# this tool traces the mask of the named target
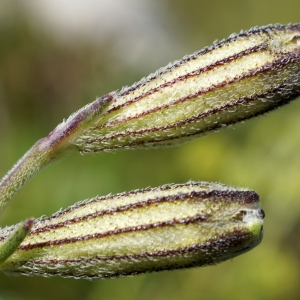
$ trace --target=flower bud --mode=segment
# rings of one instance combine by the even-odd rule
[[[95,278],[117,277],[155,271],[177,269],[199,266],[213,265],[244,253],[259,244],[262,238],[262,229],[264,214],[261,208],[258,196],[255,192],[244,189],[238,189],[215,183],[199,182],[190,182],[180,185],[167,185],[153,189],[148,189],[104,197],[99,197],[78,203],[47,218],[36,220],[31,231],[16,251],[0,266],[0,271],[30,275]],[[13,228],[0,231],[0,245],[5,242]]]
[[[289,102],[300,95],[300,24],[283,26],[279,25],[254,28],[246,32],[231,35],[229,38],[188,56],[165,67],[136,83],[130,87],[126,87],[116,94],[101,118],[74,140],[73,144],[83,153],[113,150],[120,148],[150,147],[172,145],[194,138],[204,133],[222,128],[272,110]]]

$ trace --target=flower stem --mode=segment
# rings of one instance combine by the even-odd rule
[[[114,93],[110,93],[87,105],[71,116],[65,121],[60,124],[47,136],[36,142],[32,147],[13,167],[3,178],[0,183],[0,212],[5,206],[26,183],[43,168],[52,162],[67,154],[71,150],[75,148],[71,141],[81,134],[84,129],[101,116],[103,112],[112,99],[114,99]]]

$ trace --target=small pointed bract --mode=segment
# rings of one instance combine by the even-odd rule
[[[4,262],[8,257],[10,257],[20,245],[25,238],[28,234],[33,224],[33,220],[29,219],[28,221],[22,222],[14,228],[15,229],[8,233],[10,234],[0,243],[0,264]]]

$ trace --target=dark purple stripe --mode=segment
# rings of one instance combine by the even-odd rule
[[[205,259],[200,256],[186,263],[180,263],[176,265],[172,264],[172,268],[167,264],[162,267],[158,265],[153,266],[153,270],[148,268],[138,271],[115,270],[113,274],[109,271],[107,275],[106,274],[99,276],[99,274],[92,275],[79,273],[76,273],[69,271],[62,272],[57,269],[50,269],[48,274],[58,275],[68,277],[87,277],[92,278],[133,275],[152,271],[158,271],[170,269],[178,269],[202,265],[212,265],[226,258],[227,251],[232,252],[228,249],[237,248],[243,245],[246,240],[252,237],[251,233],[236,229],[234,232],[229,235],[225,235],[213,238],[203,243],[197,244],[177,249],[163,250],[152,252],[147,252],[135,254],[120,255],[104,257],[85,258],[60,260],[56,259],[42,260],[34,260],[33,264],[36,265],[54,266],[58,264],[62,265],[66,264],[70,264],[71,266],[92,264],[97,265],[97,262],[124,261],[124,260],[133,261],[140,261],[166,257],[170,257],[170,258],[178,256],[181,258],[190,254],[202,252],[203,255],[207,252],[211,253],[216,251],[216,248],[220,250],[224,249],[223,253],[217,257],[211,255]],[[38,271],[38,270],[30,271],[34,275],[45,274],[45,270]],[[248,250],[248,248],[243,248],[235,254],[233,251],[232,257]],[[20,261],[19,265],[26,265],[26,262]],[[258,244],[260,240],[256,242]],[[20,273],[24,273],[21,270]]]
[[[62,245],[95,239],[105,238],[105,237],[118,235],[132,232],[143,231],[165,227],[173,226],[178,224],[182,224],[186,225],[197,222],[205,222],[211,215],[207,214],[196,215],[196,216],[179,219],[174,219],[169,221],[153,223],[154,224],[141,224],[141,225],[124,228],[108,231],[103,233],[99,233],[72,238],[68,238],[59,240],[49,241],[38,243],[32,244],[22,245],[17,249],[22,250],[31,250],[36,248],[40,248],[58,245]]]
[[[196,201],[200,199],[203,200],[207,200],[223,202],[237,202],[243,204],[249,204],[254,203],[259,201],[259,196],[253,191],[222,191],[215,190],[208,192],[192,192],[188,194],[180,194],[169,196],[157,198],[150,199],[136,203],[126,205],[107,210],[97,211],[97,212],[80,217],[76,217],[59,223],[47,225],[43,227],[31,230],[30,234],[40,233],[63,227],[67,225],[77,223],[89,219],[94,218],[105,215],[112,215],[119,212],[125,212],[130,210],[137,209],[142,207],[146,208],[154,204],[166,202],[177,201],[194,200]],[[58,217],[58,215],[48,218],[48,220],[52,220]],[[65,212],[61,212],[59,216],[65,215],[66,211]],[[78,207],[73,207],[72,211],[73,210]]]
[[[166,126],[154,127],[149,128],[145,129],[132,131],[128,131],[125,133],[121,133],[106,137],[88,140],[84,142],[87,144],[91,144],[97,142],[101,142],[111,140],[122,137],[125,137],[133,135],[140,135],[146,133],[159,131],[171,129],[176,127],[180,127],[187,124],[195,122],[200,119],[202,119],[211,115],[216,114],[238,105],[244,104],[259,98],[265,97],[271,93],[276,92],[280,87],[275,87],[264,93],[250,96],[251,97],[243,97],[238,100],[216,108],[206,111],[195,116],[189,118]],[[131,146],[134,145],[156,143],[159,141],[157,139],[151,141],[143,142],[145,141],[139,142],[127,143]],[[199,96],[204,91],[200,91],[200,92],[196,94],[190,95],[179,100],[176,102],[181,102],[186,100],[192,98]],[[180,138],[182,136],[177,136],[173,137],[164,137],[163,141],[169,140],[176,139]],[[217,123],[215,128],[217,128],[221,125]],[[190,135],[184,134],[183,136],[188,136]],[[201,131],[196,133],[197,134],[201,133]],[[204,130],[207,131],[207,129]]]
[[[174,79],[168,82],[166,82],[152,89],[147,92],[136,97],[131,100],[124,103],[109,110],[105,113],[108,114],[113,111],[117,110],[130,105],[138,101],[143,98],[160,91],[161,89],[166,87],[171,86],[177,83],[188,79],[195,76],[199,76],[201,74],[219,66],[221,66],[230,62],[238,59],[255,52],[266,49],[268,45],[263,43],[235,54],[231,56],[227,57],[212,64],[204,67]],[[109,125],[120,122],[115,120],[115,122],[109,123]],[[158,108],[152,110],[155,111],[160,108]],[[119,96],[123,96],[123,94],[119,94]],[[166,106],[161,106],[161,108],[164,107]],[[153,79],[158,77],[158,76]]]
[[[118,95],[122,96],[126,95],[140,87],[145,85],[149,83],[149,82],[174,69],[191,60],[197,59],[200,56],[208,53],[213,51],[241,38],[245,37],[249,37],[253,35],[259,34],[263,34],[265,33],[269,35],[270,31],[286,30],[290,29],[291,30],[298,30],[300,26],[299,24],[293,24],[288,26],[280,25],[270,25],[262,27],[255,27],[245,32],[241,32],[240,34],[232,35],[227,39],[224,39],[218,43],[214,43],[214,44],[190,55],[185,56],[184,58],[180,60],[175,62],[169,66],[160,70],[156,73],[154,73],[142,80],[129,87],[123,89]]]

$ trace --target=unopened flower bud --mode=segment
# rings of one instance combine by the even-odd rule
[[[237,189],[220,184],[203,182],[189,182],[181,185],[166,185],[159,188],[148,189],[104,197],[99,197],[78,203],[49,217],[35,221],[31,231],[19,247],[0,267],[1,271],[26,275],[35,275],[48,276],[55,275],[65,277],[100,278],[124,276],[148,272],[211,265],[230,259],[253,248],[261,241],[264,214],[261,208],[258,196],[255,192],[244,189]],[[5,241],[12,229],[8,229],[0,231],[0,248]]]
[[[176,144],[196,137],[204,133],[218,129],[270,111],[282,105],[286,104],[300,95],[300,24],[284,26],[279,25],[254,28],[249,31],[232,35],[226,40],[222,41],[173,63],[161,69],[131,86],[123,88],[120,92],[114,94],[114,98],[101,118],[72,142],[83,153],[113,150],[120,148],[152,147]]]

